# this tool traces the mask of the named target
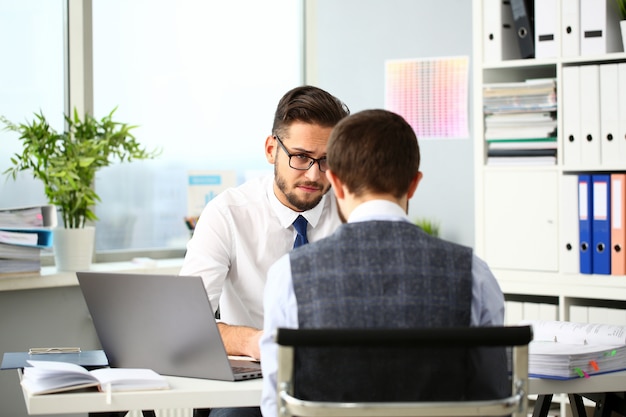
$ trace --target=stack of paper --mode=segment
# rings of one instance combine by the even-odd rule
[[[40,254],[42,250],[52,247],[52,229],[57,223],[57,216],[56,207],[52,205],[44,205],[42,206],[34,206],[0,209],[0,276],[12,276],[18,274],[39,274],[41,266]]]
[[[558,379],[567,379],[592,376],[598,374],[617,371],[626,369],[626,326],[581,323],[557,321],[531,321],[534,337],[529,346],[529,374],[534,377]]]
[[[487,164],[556,164],[557,141],[556,96],[556,79],[534,79],[521,82],[499,83],[485,84],[483,88],[483,99],[485,119],[485,138],[487,145]]]

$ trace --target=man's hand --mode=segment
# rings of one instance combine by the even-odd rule
[[[262,330],[250,327],[242,326],[235,326],[220,322],[218,325],[219,330],[228,355],[243,356],[249,356],[260,360],[260,355],[259,340],[262,334]]]

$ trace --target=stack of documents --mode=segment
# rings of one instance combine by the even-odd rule
[[[522,82],[499,83],[485,84],[483,90],[483,99],[485,119],[485,138],[487,145],[487,164],[556,164],[557,141],[556,96],[556,79],[533,79]]]
[[[52,229],[57,223],[57,216],[56,207],[52,205],[45,205],[41,206],[34,206],[0,209],[0,276],[12,276],[18,274],[39,274],[41,267],[40,251],[48,249],[52,246]]]
[[[529,374],[534,377],[556,379],[586,378],[598,374],[626,370],[626,326],[555,321],[531,321],[534,337],[529,346]]]

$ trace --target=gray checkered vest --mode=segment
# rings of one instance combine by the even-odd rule
[[[307,245],[291,253],[291,267],[298,308],[299,327],[338,327],[377,328],[390,326],[403,328],[424,327],[470,326],[472,250],[468,248],[429,236],[418,227],[406,222],[373,221],[343,224],[333,235],[314,245]]]
[[[472,297],[472,249],[429,236],[414,224],[406,222],[370,221],[344,224],[333,235],[314,244],[309,244],[291,252],[290,260],[300,328],[403,328],[469,326]],[[464,363],[467,357],[451,352],[450,358],[460,356],[459,360],[453,359],[435,360],[433,351],[396,350],[385,352],[374,349],[345,349],[345,353],[334,350],[331,354],[308,348],[297,353],[296,364],[302,371],[296,379],[296,392],[306,398],[331,401],[358,401],[365,391],[368,401],[446,400],[450,396],[466,398],[466,384],[468,373]],[[356,354],[372,366],[366,372],[374,372],[378,377],[373,382],[364,377],[366,370],[350,368]],[[414,374],[412,385],[397,382],[398,367]],[[303,356],[319,355],[315,365],[297,360]],[[445,374],[444,389],[434,383],[434,377]]]

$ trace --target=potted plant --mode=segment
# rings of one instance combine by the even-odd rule
[[[430,235],[437,237],[439,237],[440,229],[440,225],[438,221],[426,218],[418,218],[413,222],[418,226],[425,232]]]
[[[141,146],[130,131],[137,127],[112,120],[116,108],[99,120],[87,113],[82,119],[75,108],[72,116],[65,115],[66,130],[60,134],[50,126],[42,113],[36,113],[31,121],[18,125],[0,116],[6,130],[18,133],[23,146],[21,153],[14,154],[11,158],[12,166],[3,172],[14,179],[20,171],[31,171],[34,178],[42,180],[47,200],[59,208],[64,227],[54,230],[55,256],[58,269],[63,270],[87,269],[91,263],[95,233],[93,226],[89,226],[88,222],[98,220],[94,210],[100,198],[93,187],[97,171],[117,161],[122,162],[153,158],[158,155],[159,151],[148,151]],[[79,256],[76,249],[68,249],[74,256],[79,264],[68,263],[60,257],[65,250],[58,246],[67,239],[75,240],[67,234],[87,233],[90,244],[81,243],[80,247],[88,246],[88,251],[85,255]]]

